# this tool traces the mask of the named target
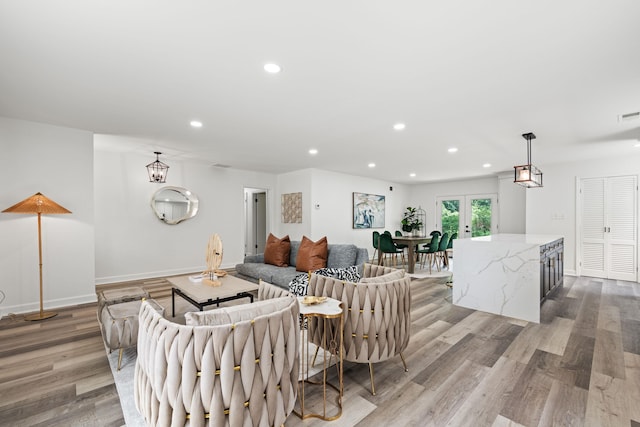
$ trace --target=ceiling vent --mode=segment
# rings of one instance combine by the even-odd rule
[[[632,112],[634,113],[630,113],[619,115],[618,117],[618,121],[622,123],[626,122],[633,121],[640,119],[640,112]]]

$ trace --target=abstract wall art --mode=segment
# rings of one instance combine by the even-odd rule
[[[353,229],[384,228],[385,224],[385,197],[386,196],[354,192],[353,195]]]

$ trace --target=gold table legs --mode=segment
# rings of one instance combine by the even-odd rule
[[[309,328],[313,327],[309,317],[317,317],[317,322],[322,322],[322,335],[320,347],[323,351],[322,356],[322,368],[318,373],[309,377],[309,366],[315,364],[318,348],[316,350],[312,361],[310,361],[310,335],[302,345],[301,358],[303,362],[302,377],[298,385],[300,406],[299,410],[292,411],[302,419],[314,417],[324,420],[331,421],[339,418],[342,414],[343,384],[343,323],[342,308],[339,314],[309,313],[303,313]],[[328,378],[332,357],[336,357],[337,384],[331,383]],[[331,394],[335,394],[335,408],[328,408],[329,399]],[[321,390],[322,394],[322,405],[320,409],[318,396],[314,393]],[[311,409],[307,407],[307,397],[312,400]],[[338,328],[331,324],[333,322],[339,323]],[[311,334],[311,330],[306,330],[307,334]]]

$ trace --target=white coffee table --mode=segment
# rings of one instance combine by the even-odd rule
[[[166,278],[172,284],[172,317],[175,317],[175,295],[177,294],[198,308],[202,312],[206,306],[216,304],[217,306],[221,303],[237,299],[248,298],[253,302],[253,294],[249,292],[258,291],[258,285],[248,281],[229,275],[217,279],[222,282],[222,286],[210,286],[204,282],[194,282],[190,280],[188,274],[183,276],[177,276]]]

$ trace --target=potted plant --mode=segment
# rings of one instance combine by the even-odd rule
[[[409,233],[413,233],[411,232],[417,231],[423,226],[422,222],[417,214],[417,208],[411,207],[407,207],[405,212],[403,213],[403,217],[401,221],[403,231]]]

